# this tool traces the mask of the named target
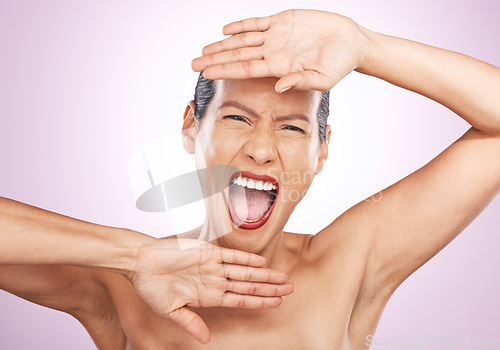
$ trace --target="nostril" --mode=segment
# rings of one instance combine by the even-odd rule
[[[250,140],[245,144],[244,148],[244,152],[248,158],[247,159],[256,163],[261,164],[267,164],[272,163],[276,156],[276,152],[275,145],[270,143],[268,138],[259,137],[255,137]]]
[[[254,162],[261,164],[265,164],[272,163],[272,159],[269,157],[256,157],[252,155],[248,154],[248,159]]]

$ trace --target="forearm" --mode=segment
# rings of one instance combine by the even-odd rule
[[[154,238],[133,231],[102,226],[71,218],[4,198],[0,198],[0,264],[64,264],[105,270],[127,274],[133,270],[135,262],[135,255],[139,246],[151,242]]]
[[[500,69],[492,65],[461,54],[403,39],[380,34],[361,28],[364,45],[364,61],[356,70],[362,73],[380,78],[400,87],[410,90],[432,99],[445,106],[460,116],[476,129],[490,135],[500,135],[500,99],[498,95],[500,88]]]

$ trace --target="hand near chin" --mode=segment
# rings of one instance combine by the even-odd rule
[[[137,258],[135,270],[127,277],[131,282],[137,295],[150,306],[153,311],[176,322],[201,343],[208,343],[210,334],[207,326],[200,316],[185,307],[225,307],[259,309],[277,307],[282,303],[282,297],[293,292],[293,285],[286,282],[286,274],[262,267],[266,262],[265,258],[250,253],[218,247],[200,240],[176,239],[161,239],[152,245],[141,247]]]
[[[208,79],[239,79],[269,77],[276,77],[280,78],[275,87],[277,92],[292,87],[303,90],[315,90],[324,91],[330,89],[339,81],[363,62],[364,58],[360,37],[362,37],[360,27],[349,18],[328,12],[312,10],[289,10],[268,17],[252,18],[228,24],[223,29],[224,34],[233,36],[205,47],[202,52],[203,56],[192,61],[192,68],[196,71],[204,71],[204,76]]]

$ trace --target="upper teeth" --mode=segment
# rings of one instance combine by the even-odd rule
[[[256,180],[245,177],[239,176],[238,178],[234,179],[232,183],[251,189],[263,190],[268,191],[272,189],[272,190],[276,190],[276,186],[271,183],[272,182],[256,181]]]

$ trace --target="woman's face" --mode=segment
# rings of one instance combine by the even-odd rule
[[[261,252],[275,235],[281,232],[295,207],[303,197],[310,185],[315,174],[319,172],[327,155],[327,142],[321,143],[318,134],[317,110],[320,96],[319,92],[290,90],[280,95],[274,91],[275,78],[262,79],[217,81],[217,92],[199,125],[193,133],[195,142],[194,147],[197,168],[204,168],[213,165],[229,165],[241,170],[231,176],[230,185],[224,192],[206,199],[207,221],[210,227],[223,242],[225,246],[248,251]]]

